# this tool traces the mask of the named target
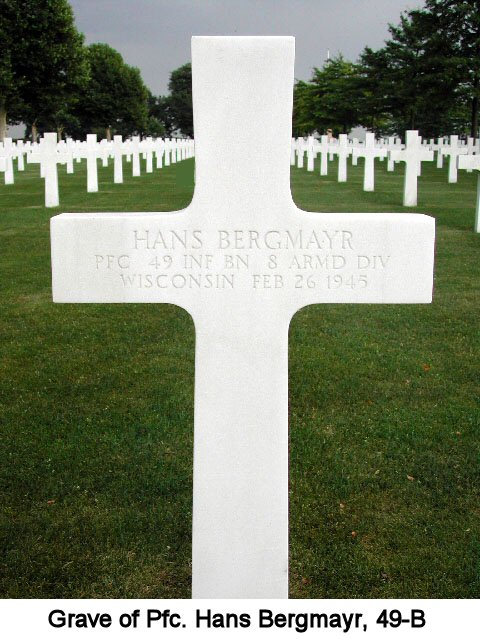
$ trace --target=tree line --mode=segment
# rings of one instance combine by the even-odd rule
[[[480,95],[480,0],[425,0],[425,7],[402,13],[398,25],[389,25],[389,36],[382,48],[374,50],[366,46],[356,62],[347,61],[340,54],[314,69],[310,81],[296,81],[294,91],[293,132],[296,137],[331,128],[336,133],[347,132],[355,126],[362,125],[380,135],[401,133],[407,129],[418,129],[423,137],[435,137],[456,132],[478,136]],[[72,10],[67,0],[0,0],[0,141],[4,137],[7,123],[26,123],[34,139],[38,132],[52,130],[78,138],[92,131],[108,138],[114,133],[162,136],[177,131],[193,137],[191,66],[189,62],[171,73],[168,96],[154,96],[144,84],[139,70],[125,63],[120,53],[105,43],[85,46],[83,35],[77,31]]]
[[[192,135],[193,125],[185,121],[183,102],[185,98],[191,114],[191,89],[185,94],[185,68],[191,83],[191,70],[188,64],[172,73],[169,86],[172,95],[155,97],[144,84],[139,69],[125,63],[120,53],[108,45],[101,43],[85,46],[84,37],[76,28],[72,9],[67,0],[0,0],[0,141],[5,137],[7,124],[25,123],[31,137],[36,140],[39,132],[56,130],[60,136],[84,137],[86,133],[95,132],[109,139],[114,132],[125,136],[135,134],[161,136],[180,129],[184,135]]]
[[[378,134],[401,133],[408,129],[418,129],[423,137],[436,137],[456,132],[478,137],[479,124],[480,74],[480,0],[425,0],[424,8],[403,12],[398,25],[389,25],[389,37],[382,48],[375,51],[367,46],[354,64],[339,55],[325,62],[321,68],[315,68],[310,82],[297,81],[294,93],[294,135],[299,136],[331,128],[337,132],[348,132],[353,126],[362,125]]]

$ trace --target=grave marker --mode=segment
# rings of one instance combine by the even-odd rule
[[[25,169],[24,156],[25,150],[26,152],[25,146],[23,140],[18,140],[16,144],[17,160],[17,168],[19,172],[23,172]]]
[[[4,161],[4,181],[5,185],[10,185],[14,184],[14,178],[13,161],[14,151],[13,142],[11,138],[5,137],[3,144],[3,148],[0,148],[0,154]]]
[[[146,163],[146,173],[153,173],[153,153],[154,149],[153,144],[153,138],[149,135],[144,142],[145,155]]]
[[[66,139],[65,147],[66,169],[66,173],[70,175],[74,173],[74,164],[73,160],[74,152],[74,141],[70,138]]]
[[[376,158],[385,158],[387,155],[387,148],[379,148],[375,146],[375,137],[374,133],[368,132],[366,133],[365,144],[362,148],[358,147],[353,149],[354,156],[359,157],[364,157],[364,172],[363,191],[374,191],[375,166],[374,162]]]
[[[403,206],[417,206],[417,185],[419,169],[419,165],[423,161],[433,161],[433,151],[423,148],[421,144],[421,140],[416,130],[408,130],[406,133],[406,145],[404,149],[400,150],[393,150],[389,152],[390,158],[396,162],[401,161],[405,163],[404,191],[403,200]]]
[[[462,155],[458,157],[458,168],[461,169],[472,170],[476,169],[478,171],[477,178],[476,210],[474,228],[475,232],[480,233],[480,155]]]
[[[57,166],[61,159],[57,150],[57,141],[58,137],[57,133],[51,132],[46,132],[40,142],[40,144],[35,143],[32,147],[32,152],[27,155],[27,164],[40,164],[40,176],[44,178],[45,196],[45,208],[58,207],[59,205],[58,171]]]
[[[113,145],[114,159],[114,183],[119,184],[123,183],[123,144],[121,135],[114,135]]]
[[[140,166],[140,151],[139,147],[140,143],[140,136],[133,136],[131,140],[132,164],[132,177],[140,177],[141,173]]]
[[[313,136],[309,136],[307,140],[307,171],[312,172],[314,171],[314,161],[316,156],[315,147],[315,140]]]
[[[304,159],[305,145],[305,141],[303,137],[301,137],[297,139],[297,168],[303,168]]]
[[[338,155],[338,169],[337,182],[347,182],[347,159],[351,154],[352,151],[349,145],[348,138],[347,134],[340,134],[337,146],[333,147],[334,153]]]
[[[156,168],[158,169],[162,168],[162,162],[163,154],[165,146],[163,139],[159,138],[155,140],[154,147],[155,145],[156,162]]]
[[[87,176],[87,192],[90,193],[98,192],[98,174],[97,159],[98,155],[97,142],[97,134],[87,134],[86,139]]]
[[[467,153],[467,148],[460,145],[458,135],[451,135],[450,137],[449,144],[444,146],[440,149],[440,153],[444,156],[449,156],[448,175],[448,183],[457,183],[458,179],[458,174],[457,169],[459,156]]]
[[[320,175],[324,176],[328,175],[328,155],[330,146],[328,136],[326,135],[322,135],[319,145],[318,143],[316,149],[320,156]]]
[[[73,213],[56,216],[51,220],[53,292],[55,302],[129,302],[170,303],[184,307],[194,318],[196,337],[193,515],[193,597],[284,598],[288,593],[288,332],[291,317],[305,305],[320,303],[423,303],[431,301],[435,220],[426,216],[407,214],[327,214],[303,212],[292,202],[290,186],[291,113],[293,92],[294,38],[287,37],[193,37],[192,55],[196,169],[195,193],[191,205],[175,213]]]

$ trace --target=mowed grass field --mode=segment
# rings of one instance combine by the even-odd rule
[[[99,194],[86,194],[85,165],[76,165],[73,177],[60,168],[61,208],[46,211],[37,166],[29,166],[12,187],[0,184],[0,329],[1,333],[0,542],[0,595],[5,598],[80,598],[85,597],[186,598],[190,596],[193,428],[194,328],[188,313],[169,305],[55,305],[51,303],[49,217],[63,211],[167,211],[186,207],[193,193],[193,164],[191,160],[133,180],[125,163],[125,184],[113,185],[113,168],[99,168]],[[448,185],[446,172],[426,163],[419,184],[419,211],[436,217],[437,233],[434,304],[430,305],[319,305],[301,310],[292,321],[290,335],[290,596],[297,598],[480,598],[480,236],[473,233],[476,175],[461,171],[457,185]],[[388,175],[385,163],[377,163],[376,192],[362,192],[362,161],[350,168],[347,184],[336,183],[336,163],[331,163],[328,178],[292,168],[292,192],[299,207],[316,211],[401,211],[403,167]]]

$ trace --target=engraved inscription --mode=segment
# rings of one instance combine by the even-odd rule
[[[163,229],[153,228],[132,229],[127,248],[120,253],[98,253],[92,256],[95,272],[102,273],[115,273],[125,289],[206,289],[231,290],[240,286],[255,290],[308,289],[366,289],[374,273],[388,269],[393,256],[380,254],[368,255],[357,249],[354,234],[351,230],[330,228],[266,229],[220,229],[208,232],[200,229]]]

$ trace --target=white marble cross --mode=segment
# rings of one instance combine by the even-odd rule
[[[320,141],[316,146],[316,150],[320,155],[320,175],[324,176],[328,175],[328,155],[330,147],[329,139],[327,135],[322,135]]]
[[[164,165],[169,167],[170,163],[170,159],[171,143],[171,139],[166,138],[164,141]]]
[[[123,144],[121,135],[114,135],[113,143],[114,165],[114,183],[119,184],[123,183]]]
[[[315,147],[315,140],[313,136],[309,136],[307,140],[307,171],[312,172],[314,171],[314,161],[316,156]]]
[[[157,138],[154,143],[156,159],[156,168],[161,170],[162,166],[163,155],[165,147],[165,143],[163,139],[159,138]]]
[[[446,143],[445,138],[441,137],[442,138],[438,138],[436,145],[435,144],[434,149],[437,153],[437,156],[436,167],[440,169],[444,168],[443,167],[443,156],[441,152],[441,150],[445,145]]]
[[[132,177],[140,177],[141,173],[140,162],[140,136],[133,136],[130,143],[132,156]]]
[[[18,140],[16,144],[17,166],[18,171],[19,171],[23,172],[25,168],[24,163],[24,155],[26,151],[25,146],[23,140]]]
[[[65,156],[66,168],[66,174],[74,174],[74,142],[71,138],[67,138],[67,139],[64,145]]]
[[[374,191],[375,167],[375,158],[385,158],[387,155],[387,148],[379,148],[375,146],[375,134],[370,132],[366,132],[365,146],[352,149],[355,157],[364,157],[365,161],[364,166],[364,174],[363,191]]]
[[[442,147],[440,153],[444,156],[449,156],[448,175],[448,183],[457,183],[458,179],[458,174],[457,170],[458,166],[458,159],[460,156],[468,153],[468,149],[459,145],[459,140],[458,135],[451,135],[450,137],[449,144]]]
[[[53,132],[46,132],[40,143],[33,146],[32,152],[27,155],[27,164],[34,163],[40,163],[40,174],[44,179],[45,185],[45,208],[59,207],[58,163],[64,161],[58,152],[57,138],[58,139],[57,133]]]
[[[154,148],[153,143],[153,139],[151,136],[146,138],[146,139],[143,143],[143,148],[145,152],[146,166],[146,173],[153,173],[153,154]]]
[[[408,130],[406,133],[406,145],[404,150],[394,150],[389,152],[389,157],[396,162],[401,161],[405,162],[404,192],[403,201],[403,206],[417,206],[417,185],[419,169],[419,165],[423,161],[433,161],[434,157],[433,151],[423,148],[421,144],[421,139],[416,130]]]
[[[108,163],[111,146],[111,143],[107,139],[103,139],[99,142],[98,149],[98,154],[101,159],[102,163],[102,167],[108,167]]]
[[[97,161],[98,155],[97,134],[87,134],[86,139],[86,147],[87,171],[87,192],[91,193],[98,192],[98,168]]]
[[[303,168],[304,159],[304,155],[306,147],[305,138],[301,137],[297,139],[296,151],[297,153],[297,168]]]
[[[360,146],[360,143],[358,139],[358,138],[353,137],[350,142],[352,149],[352,154],[351,158],[352,162],[352,166],[357,166],[358,164],[358,157],[356,157],[353,153],[353,149]]]
[[[399,139],[394,136],[388,137],[387,147],[386,147],[388,151],[400,150],[403,149],[403,146],[400,139]],[[395,168],[395,162],[389,153],[388,155],[387,166],[387,172],[393,172]]]
[[[474,170],[474,169],[478,170],[477,181],[476,208],[475,221],[474,228],[475,232],[480,233],[480,155],[462,155],[458,157],[458,169]]]
[[[338,157],[338,169],[337,182],[347,182],[347,159],[351,154],[352,150],[349,144],[348,138],[347,134],[340,134],[339,137],[338,144],[331,148]]]
[[[423,215],[397,214],[310,213],[296,208],[290,192],[290,159],[294,64],[294,37],[196,37],[192,39],[193,94],[196,160],[196,177],[193,201],[185,210],[169,213],[66,213],[51,220],[53,292],[54,302],[171,303],[187,309],[194,321],[196,333],[194,434],[193,522],[193,596],[199,598],[283,598],[288,596],[288,334],[291,317],[304,306],[320,303],[429,303],[432,295],[434,240],[434,219]]]

